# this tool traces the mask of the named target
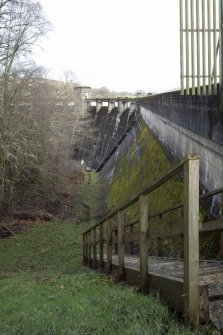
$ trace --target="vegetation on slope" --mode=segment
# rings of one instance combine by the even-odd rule
[[[110,334],[114,335],[123,334],[133,335],[182,334],[194,334],[174,319],[168,312],[167,308],[161,304],[157,297],[147,296],[137,293],[134,288],[127,287],[123,284],[114,284],[112,278],[98,273],[87,268],[82,265],[82,232],[87,228],[87,224],[76,226],[70,223],[57,221],[35,226],[14,238],[0,241],[0,261],[1,265],[0,280],[0,327],[2,335],[33,335],[62,334],[85,335]]]

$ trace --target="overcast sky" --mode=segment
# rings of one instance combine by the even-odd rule
[[[132,92],[141,89],[147,92],[171,90],[180,86],[179,32],[179,0],[140,0],[136,1],[116,0],[65,0],[61,1],[49,0],[40,0],[47,18],[55,28],[41,44],[42,49],[35,52],[35,59],[37,63],[50,69],[49,77],[55,79],[62,79],[64,70],[69,69],[75,72],[81,84],[97,88],[105,86],[111,90]]]

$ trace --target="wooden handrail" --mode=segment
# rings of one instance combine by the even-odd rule
[[[175,205],[175,206],[167,208],[167,209],[157,212],[151,215],[149,215],[148,219],[151,219],[160,215],[166,214],[173,211],[184,207],[183,203],[179,203]],[[211,191],[199,196],[200,201],[201,200],[206,199],[215,195],[223,193],[223,187],[220,188],[213,191]],[[125,229],[130,227],[140,222],[139,221],[138,219],[134,221],[125,225],[124,227]],[[85,233],[99,226],[99,223],[98,223],[86,231],[85,232]],[[117,231],[117,228],[113,228],[112,231]],[[104,221],[104,219],[100,221],[100,222]]]
[[[75,209],[75,207],[65,202],[61,201],[61,205],[62,204]]]
[[[175,206],[167,208],[167,209],[160,211],[148,216],[148,218],[149,220],[160,215],[166,214],[178,209],[184,207],[183,203],[179,203],[175,205]],[[200,201],[201,200],[206,199],[210,197],[215,196],[215,195],[223,193],[223,187],[220,188],[213,191],[211,191],[199,196]],[[125,225],[125,228],[131,227],[131,226],[136,224],[139,223],[139,220],[136,220],[132,222]]]
[[[199,159],[199,155],[187,155],[178,163],[162,176],[157,179],[157,180],[137,194],[121,205],[117,208],[112,211],[112,213],[108,214],[95,225],[84,232],[86,233],[92,229],[97,227],[100,223],[102,223],[108,219],[110,219],[116,215],[119,211],[122,211],[134,204],[134,203],[138,201],[139,197],[142,195],[146,195],[152,192],[161,186],[169,180],[178,174],[182,171],[184,166],[187,161]]]
[[[188,155],[166,173],[147,187],[120,206],[108,214],[95,225],[86,231],[83,239],[84,243],[83,248],[85,264],[92,265],[92,259],[95,268],[99,266],[101,270],[105,270],[105,265],[108,272],[113,271],[112,256],[112,247],[114,243],[115,251],[118,256],[117,274],[119,279],[125,279],[126,274],[125,259],[125,243],[128,243],[130,247],[130,254],[132,255],[134,251],[134,244],[136,236],[139,243],[139,257],[140,271],[139,279],[141,290],[146,292],[151,285],[148,273],[148,264],[149,254],[148,247],[149,239],[156,239],[157,243],[156,249],[158,256],[162,256],[163,240],[180,234],[183,248],[181,251],[181,256],[184,260],[183,296],[184,315],[188,322],[195,326],[199,324],[200,307],[199,284],[199,234],[215,230],[221,231],[221,247],[223,243],[223,214],[216,222],[206,222],[201,226],[199,220],[199,201],[213,196],[218,194],[223,193],[223,187],[199,196],[199,157],[196,155]],[[153,213],[149,212],[150,208],[148,195],[168,181],[171,178],[179,174],[183,169],[183,185],[184,189],[183,198],[183,203],[178,203],[171,207],[158,212]],[[140,213],[138,219],[130,223],[124,224],[124,210],[138,201]],[[182,209],[178,221],[166,222],[163,221],[163,215],[178,209]],[[117,227],[112,228],[111,218],[117,215]],[[149,225],[149,219],[158,217],[158,224]],[[99,261],[96,260],[96,246],[99,246]],[[134,233],[133,225],[139,223],[139,229]],[[105,247],[107,250],[107,259],[104,258]],[[132,228],[129,234],[124,230],[128,228]],[[96,230],[99,226],[99,237]],[[113,238],[112,232],[116,233]],[[219,255],[223,255],[222,250]]]

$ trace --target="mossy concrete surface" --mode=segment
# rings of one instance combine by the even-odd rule
[[[114,167],[113,178],[108,188],[108,208],[111,208],[114,203],[118,205],[122,204],[145,188],[151,184],[169,169],[174,163],[165,151],[165,150],[149,130],[145,123],[141,119],[140,124],[140,129],[136,131],[131,143],[127,146],[121,156],[119,156]],[[182,200],[183,188],[182,180],[180,176],[177,178],[172,178],[171,180],[155,191],[149,196],[149,209],[150,213],[167,208]],[[132,218],[136,218],[138,214],[137,206],[133,206],[128,212],[128,215]]]

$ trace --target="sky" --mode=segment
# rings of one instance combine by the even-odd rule
[[[179,88],[180,84],[180,56],[179,51],[180,47],[179,24],[179,0],[140,0],[136,1],[128,0],[65,0],[61,1],[49,0],[39,0],[46,16],[53,26],[53,30],[40,42],[41,48],[35,49],[34,58],[37,63],[49,69],[48,77],[52,79],[64,80],[64,71],[71,70],[76,74],[80,83],[95,88],[106,87],[110,90],[134,92],[141,89],[147,92],[161,92]]]

